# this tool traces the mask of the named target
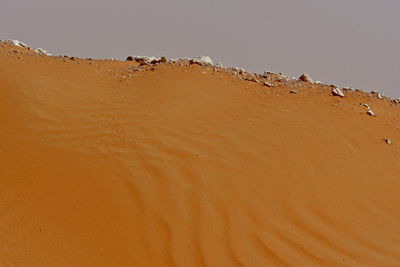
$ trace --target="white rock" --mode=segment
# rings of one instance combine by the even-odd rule
[[[376,116],[375,112],[373,110],[369,109],[367,112],[368,115],[372,116]]]
[[[200,65],[213,65],[213,62],[210,57],[206,56],[197,56],[191,59],[190,60],[191,63],[196,63]]]
[[[306,73],[304,74],[302,74],[299,78],[300,81],[308,82],[310,83],[314,83],[314,82],[310,75]]]
[[[362,104],[363,106],[369,109],[370,109],[370,106],[369,105],[365,103],[366,104]]]
[[[19,44],[21,43],[17,40],[11,40],[11,42],[14,46],[23,47]]]
[[[383,94],[378,93],[377,96],[379,99],[383,99]]]
[[[233,70],[237,71],[239,74],[246,73],[247,71],[245,69],[237,67],[234,67]]]
[[[8,43],[18,47],[23,47],[29,49],[33,49],[30,46],[25,43],[18,40],[3,40],[2,42]],[[52,55],[45,50],[41,48],[37,48],[32,50],[37,53],[43,55],[50,56]]]
[[[271,87],[269,88],[273,87],[273,84],[269,82],[264,81],[266,82],[262,83],[265,85],[263,86]]]
[[[35,52],[42,55],[50,56],[52,55],[45,50],[41,48],[37,48],[33,50],[35,51],[33,52]]]
[[[383,140],[389,145],[393,144],[392,143],[392,141],[390,139],[386,138]]]
[[[334,96],[344,97],[345,95],[342,90],[338,88],[333,88],[335,89],[331,89],[333,90],[331,91]]]
[[[1,40],[1,42],[8,43],[18,47],[20,47],[31,48],[28,45],[23,42],[22,42],[18,40]]]

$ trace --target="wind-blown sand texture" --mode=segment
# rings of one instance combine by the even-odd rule
[[[386,99],[381,100],[371,94],[352,92],[341,98],[332,95],[328,86],[296,82],[296,94],[291,94],[292,87],[276,82],[272,88],[249,81],[242,81],[230,73],[194,64],[187,66],[170,63],[142,67],[143,71],[132,71],[138,64],[132,61],[86,60],[41,56],[25,49],[2,44],[0,52],[0,266],[281,266],[400,266],[400,108]],[[370,117],[360,103],[367,103],[378,116]],[[386,144],[383,138],[390,138],[393,144]]]

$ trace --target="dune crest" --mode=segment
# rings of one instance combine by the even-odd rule
[[[343,90],[344,97],[334,95],[332,86],[302,81],[271,73],[256,75],[242,70],[183,60],[146,65],[136,61],[86,60],[75,58],[44,56],[22,47],[0,44],[0,119],[2,127],[0,134],[0,266],[321,266],[396,266],[400,264],[399,190],[400,186],[400,113],[396,101],[360,91]],[[368,110],[373,110],[376,116],[368,116]]]

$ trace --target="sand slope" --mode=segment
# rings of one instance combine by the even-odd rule
[[[348,266],[400,266],[400,109],[388,101],[358,92],[352,93],[343,98],[333,97],[327,87],[300,82],[296,94],[290,94],[287,86],[278,84],[271,88],[247,81],[241,81],[229,74],[196,65],[180,66],[168,63],[140,72],[131,72],[137,63],[93,60],[78,60],[32,55],[22,49],[1,45],[0,57],[0,266]],[[360,103],[369,103],[378,117],[368,116]],[[382,138],[390,138],[394,143],[388,146]]]

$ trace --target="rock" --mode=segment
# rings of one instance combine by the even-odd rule
[[[373,110],[369,109],[367,112],[368,115],[372,116],[376,116],[375,112]]]
[[[290,93],[293,94],[297,94],[297,91],[295,90],[291,90]]]
[[[379,93],[378,92],[377,96],[379,99],[383,99],[383,95]]]
[[[12,45],[16,46],[21,47],[21,46],[18,40],[11,40]]]
[[[365,103],[366,104],[363,104],[361,105],[367,108],[370,109],[370,106],[369,105]]]
[[[128,56],[126,59],[126,61],[133,61],[134,60],[132,56]]]
[[[146,65],[155,64],[160,63],[161,59],[159,58],[143,56],[135,56],[133,57],[132,57],[134,61],[140,64],[141,66]]]
[[[391,102],[397,106],[399,106],[400,102],[400,98],[395,98],[397,99],[392,99]]]
[[[255,82],[257,82],[257,80],[254,74],[249,74],[246,78],[245,76],[245,80]]]
[[[332,89],[331,93],[333,94],[331,95],[342,97],[346,96],[345,95],[342,90],[338,88],[333,88],[335,89]]]
[[[151,60],[150,63],[153,64],[159,64],[161,61],[161,59],[160,59],[155,58]]]
[[[47,56],[51,56],[52,55],[45,50],[41,48],[37,48],[33,50],[35,51],[34,52],[38,53],[39,54]]]
[[[245,70],[245,69],[237,67],[235,67],[232,69],[238,73],[239,74],[243,74],[248,72]]]
[[[264,86],[271,87],[269,88],[273,87],[273,84],[269,82],[264,82],[264,84],[263,82]]]
[[[272,73],[273,72],[268,71],[264,71],[261,75],[262,77],[267,79]]]
[[[306,74],[302,74],[299,78],[300,81],[308,82],[310,83],[314,83],[314,82],[310,76],[309,74],[305,73]]]
[[[192,58],[188,61],[192,64],[198,64],[203,66],[208,65],[213,65],[213,62],[210,57],[206,56],[198,56],[193,58]]]
[[[352,87],[343,87],[342,90],[348,92],[350,92],[354,90]],[[357,89],[356,92],[358,90],[359,91],[361,90]]]
[[[163,55],[160,59],[161,64],[162,63],[166,63],[167,61],[166,57],[164,56]]]
[[[386,138],[383,140],[387,143],[385,144],[391,145],[392,143],[392,141],[390,139]]]
[[[28,45],[23,42],[22,42],[18,40],[8,40],[4,42],[9,43],[15,46],[19,47],[30,48]]]

